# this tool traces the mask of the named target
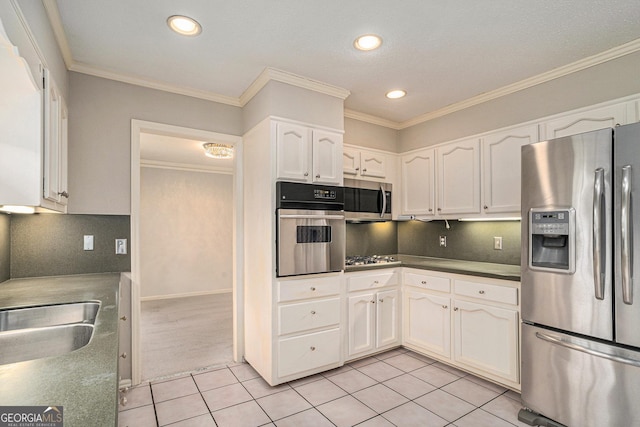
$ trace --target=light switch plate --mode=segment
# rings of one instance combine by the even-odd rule
[[[84,235],[84,240],[83,249],[86,251],[93,251],[94,249],[94,236],[92,235]]]
[[[494,237],[494,249],[497,250],[502,250],[502,237]]]
[[[115,253],[118,254],[127,254],[127,239],[116,239],[115,242],[116,248]]]

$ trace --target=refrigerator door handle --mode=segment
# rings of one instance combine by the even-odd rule
[[[628,305],[633,304],[632,281],[632,275],[631,271],[632,265],[631,261],[632,257],[632,244],[631,240],[632,236],[631,207],[631,191],[632,169],[631,165],[622,166],[621,191],[620,223],[621,241],[621,267],[622,289],[623,302]]]
[[[602,250],[602,226],[604,219],[603,205],[604,189],[604,168],[597,168],[595,171],[593,202],[593,271],[595,291],[595,298],[599,300],[604,300],[604,288],[605,282],[603,273],[602,258],[603,251]]]
[[[536,337],[547,342],[574,350],[583,352],[594,356],[621,363],[638,367],[640,367],[640,360],[632,359],[608,353],[592,348],[575,343],[561,337],[542,333],[536,332]]]

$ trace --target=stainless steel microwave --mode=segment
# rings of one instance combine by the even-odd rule
[[[392,209],[391,203],[392,185],[388,183],[383,183],[348,179],[344,179],[344,209],[347,222],[362,222],[389,221],[392,217],[391,213]]]

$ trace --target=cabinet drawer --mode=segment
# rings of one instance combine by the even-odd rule
[[[296,337],[278,340],[278,376],[283,377],[314,369],[332,365],[337,366],[340,361],[340,329],[334,329],[326,331],[318,332]]]
[[[278,309],[278,330],[280,335],[337,325],[340,323],[340,298],[331,298],[298,303],[280,306]]]
[[[306,279],[298,279],[278,282],[278,302],[281,302],[320,297],[336,295],[340,293],[340,276],[329,277]]]
[[[397,271],[390,271],[392,272],[378,273],[374,273],[363,275],[347,276],[347,287],[348,291],[353,291],[373,289],[386,286],[396,285],[399,283]]]
[[[448,293],[450,292],[450,279],[442,277],[427,275],[423,274],[409,273],[405,273],[404,280],[404,284],[421,288],[433,290]]]
[[[479,300],[491,301],[515,305],[518,305],[518,289],[504,286],[457,280],[455,282],[455,294],[481,299]]]

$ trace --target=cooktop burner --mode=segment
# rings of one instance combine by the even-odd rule
[[[392,256],[383,256],[373,255],[371,256],[350,256],[346,257],[345,266],[358,266],[380,264],[397,264],[401,262],[397,260]]]

